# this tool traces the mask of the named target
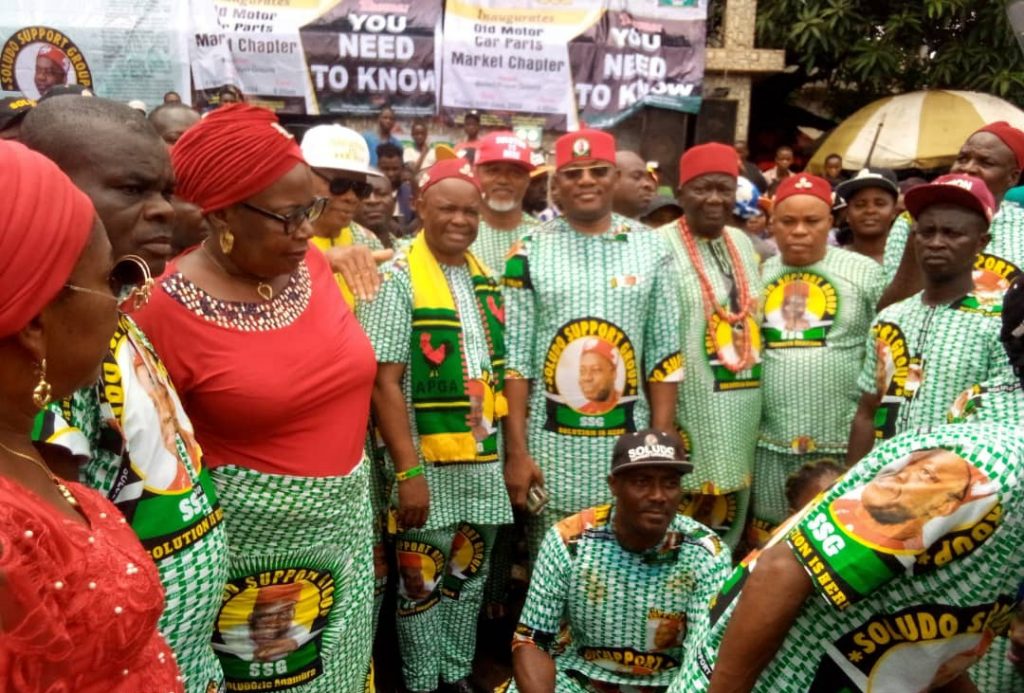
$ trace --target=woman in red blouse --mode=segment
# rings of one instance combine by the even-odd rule
[[[177,667],[155,625],[163,608],[163,595],[155,565],[118,510],[97,492],[54,475],[50,465],[67,465],[55,446],[33,446],[30,436],[36,414],[53,398],[61,398],[96,380],[117,319],[117,300],[112,290],[111,246],[90,201],[52,162],[18,144],[0,141],[0,190],[5,191],[0,207],[0,690],[57,693],[159,692],[183,690]]]
[[[181,138],[172,152],[178,195],[201,208],[212,233],[204,243],[169,265],[147,308],[135,315],[160,354],[193,422],[224,509],[231,556],[225,599],[215,625],[214,641],[230,688],[289,691],[301,693],[361,690],[370,659],[373,576],[367,474],[362,454],[376,364],[370,344],[337,289],[329,263],[308,242],[324,201],[314,197],[311,172],[294,140],[267,110],[239,103],[213,111]]]

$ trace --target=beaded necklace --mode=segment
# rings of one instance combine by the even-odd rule
[[[700,288],[703,308],[710,340],[714,344],[720,360],[729,371],[736,373],[752,367],[756,361],[753,351],[752,340],[747,333],[747,323],[756,305],[756,300],[750,294],[748,281],[742,260],[734,243],[727,233],[723,232],[722,238],[734,273],[734,283],[738,296],[739,309],[735,313],[728,310],[716,300],[713,286],[705,268],[696,241],[683,215],[677,222],[681,239],[691,263],[696,272]],[[736,346],[736,356],[732,357],[720,346],[713,318],[716,316],[732,328],[739,325],[740,330],[732,330]]]

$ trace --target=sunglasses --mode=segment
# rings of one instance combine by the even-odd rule
[[[340,177],[332,178],[314,169],[313,173],[322,179],[328,182],[331,195],[337,196],[344,195],[352,189],[360,200],[364,200],[368,198],[373,191],[373,187],[369,182],[353,180],[348,178]]]
[[[295,210],[286,216],[258,207],[247,202],[240,202],[241,206],[249,210],[271,219],[284,223],[284,233],[289,236],[293,235],[305,222],[314,223],[321,215],[327,205],[328,199],[323,197],[317,197],[310,205]]]
[[[127,255],[117,261],[108,276],[109,293],[83,287],[68,283],[64,287],[77,292],[90,294],[114,300],[122,312],[129,313],[139,310],[148,303],[154,283],[148,264],[140,257],[135,255]]]
[[[611,175],[613,168],[607,165],[574,168],[561,171],[560,174],[570,181],[577,182],[581,180],[584,172],[589,172],[593,179],[603,179]]]

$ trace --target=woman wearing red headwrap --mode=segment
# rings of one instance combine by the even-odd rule
[[[230,549],[227,595],[215,624],[214,641],[230,688],[307,692],[360,690],[370,655],[370,621],[374,582],[366,465],[361,461],[376,363],[369,342],[343,300],[325,258],[308,243],[324,200],[314,197],[312,175],[296,143],[270,111],[239,103],[217,109],[184,134],[172,151],[178,195],[201,208],[212,235],[201,245],[169,265],[148,306],[136,318],[161,355],[192,420],[224,510]],[[248,629],[250,641],[260,640],[267,625],[252,612],[264,588],[296,583],[300,595],[288,620],[273,625],[298,643],[293,651],[264,657],[262,648],[240,645],[239,629]]]
[[[33,446],[30,435],[36,414],[53,398],[61,398],[96,380],[117,318],[117,300],[111,290],[111,246],[90,201],[50,160],[17,144],[0,141],[0,189],[6,193],[0,207],[0,691],[98,692],[182,691],[176,664],[155,626],[164,604],[157,569],[116,508],[96,491],[56,477],[49,466],[64,463],[54,446]]]

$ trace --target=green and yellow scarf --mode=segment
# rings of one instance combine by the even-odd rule
[[[487,274],[482,264],[470,252],[466,253],[479,316],[482,320],[490,354],[490,372],[484,372],[481,379],[469,379],[462,322],[444,272],[428,247],[422,231],[412,242],[407,255],[413,294],[413,304],[410,369],[413,409],[423,457],[426,462],[436,464],[478,462],[492,462],[498,459],[496,422],[507,414],[507,403],[503,394],[505,360],[504,309],[499,282]]]

